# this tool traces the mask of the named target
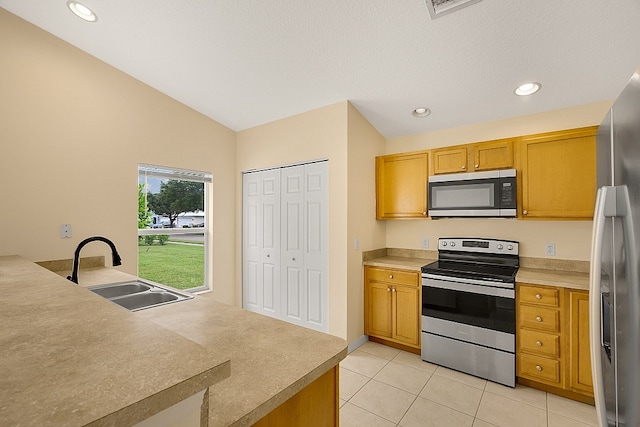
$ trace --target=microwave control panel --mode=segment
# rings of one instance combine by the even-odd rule
[[[507,178],[501,178],[500,181],[501,190],[500,193],[500,207],[504,209],[505,208],[516,208],[516,177],[509,177]]]

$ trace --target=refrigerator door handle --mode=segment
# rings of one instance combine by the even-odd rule
[[[605,206],[615,204],[615,189],[611,187],[601,187],[597,192],[592,234],[592,242],[590,268],[590,284],[589,301],[591,362],[594,397],[599,426],[607,426],[604,390],[604,383],[601,352],[601,345],[603,341],[602,330],[602,317],[601,282],[602,268],[601,263],[605,224]],[[611,199],[608,203],[607,198]]]

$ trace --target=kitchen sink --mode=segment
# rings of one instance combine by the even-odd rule
[[[139,279],[122,283],[109,284],[90,287],[87,289],[131,311],[135,311],[194,298],[194,296],[180,292],[176,290],[167,288],[154,283],[145,282]]]

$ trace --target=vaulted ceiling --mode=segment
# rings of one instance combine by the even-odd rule
[[[83,3],[94,10],[99,20],[90,24],[71,14],[64,0],[0,0],[0,6],[234,130],[241,130],[347,99],[387,138],[401,136],[614,99],[640,64],[640,3],[636,0],[580,0],[544,1],[482,0],[458,11],[431,20],[424,0],[182,0],[87,0]],[[541,91],[529,97],[514,96],[516,86],[528,80],[542,83]],[[414,118],[411,113],[415,107],[429,107],[433,113],[425,118]]]

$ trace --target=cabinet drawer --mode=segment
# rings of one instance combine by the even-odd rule
[[[539,354],[550,357],[560,357],[560,343],[559,336],[557,335],[523,329],[518,330],[519,347],[520,351]]]
[[[559,289],[521,285],[519,289],[519,301],[523,303],[552,307],[559,307]]]
[[[551,332],[560,332],[560,318],[558,310],[530,306],[518,305],[520,323],[519,327]]]
[[[389,269],[381,269],[368,267],[367,272],[367,276],[369,280],[381,281],[384,282],[398,284],[403,284],[417,286],[419,285],[419,274],[416,272],[412,272]]]
[[[534,380],[542,380],[555,383],[560,384],[560,362],[557,360],[541,357],[523,354],[521,354],[518,370],[518,376],[527,377]]]

